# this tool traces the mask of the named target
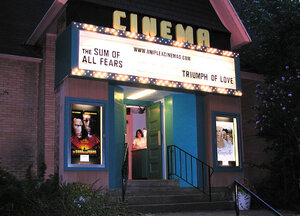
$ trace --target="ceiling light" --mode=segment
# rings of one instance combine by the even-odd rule
[[[133,100],[141,98],[154,93],[155,91],[156,93],[156,90],[148,89],[141,91],[127,97],[127,99],[129,99]]]

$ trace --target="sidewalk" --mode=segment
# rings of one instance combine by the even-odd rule
[[[143,216],[236,216],[235,211],[231,210],[225,210],[221,211],[208,211],[194,212],[190,212],[170,213],[162,213],[150,214],[146,214]],[[265,210],[251,210],[249,211],[240,211],[240,216],[274,216],[275,214],[269,211]],[[291,212],[284,211],[280,211],[281,214],[285,216],[300,216],[300,214],[296,214]]]

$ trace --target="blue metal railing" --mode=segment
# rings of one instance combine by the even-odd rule
[[[212,167],[180,148],[174,145],[167,146],[167,151],[168,179],[172,176],[176,176],[195,188],[201,191],[205,194],[209,195],[209,199],[211,202],[211,177],[214,171]],[[206,187],[205,186],[208,182],[208,192],[205,191]]]

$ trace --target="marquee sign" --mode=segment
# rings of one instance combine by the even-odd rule
[[[76,76],[83,76],[104,79],[155,85],[176,88],[182,88],[201,91],[212,92],[241,96],[239,84],[239,77],[235,74],[239,73],[238,54],[213,48],[204,47],[157,37],[152,37],[135,33],[74,22],[73,25],[78,32],[78,55],[76,55],[75,64],[72,69],[71,75]]]

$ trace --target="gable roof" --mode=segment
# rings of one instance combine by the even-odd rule
[[[156,17],[180,23],[184,23],[189,25],[193,25],[213,30],[229,33],[220,20],[209,0],[150,0],[124,0],[120,1],[116,0],[68,0],[68,2],[80,2],[91,3],[127,11],[133,12],[139,14],[146,14]]]
[[[0,54],[6,54],[17,55],[35,57],[41,57],[41,48],[25,45],[25,43],[28,38],[32,33],[36,25],[37,25],[48,9],[53,1],[54,0],[32,0],[28,1],[10,0],[0,0],[0,24],[1,28],[0,33]]]
[[[211,3],[219,17],[224,25],[231,33],[231,45],[232,49],[237,48],[250,42],[251,42],[251,39],[243,24],[233,6],[230,1],[231,0],[210,0]]]
[[[251,40],[242,23],[229,0],[175,0],[154,0],[150,1],[146,0],[125,0],[121,1],[117,0],[84,0],[85,2],[101,4],[102,5],[132,11],[138,13],[150,13],[154,16],[170,19],[183,23],[192,24],[222,32],[231,33],[231,47],[234,48],[250,42]],[[59,15],[68,2],[77,1],[75,0],[33,0],[29,1],[1,0],[1,5],[0,22],[2,30],[0,36],[1,41],[0,48],[0,53],[4,53],[13,54],[36,57],[41,57],[41,49],[37,47],[37,42]]]

